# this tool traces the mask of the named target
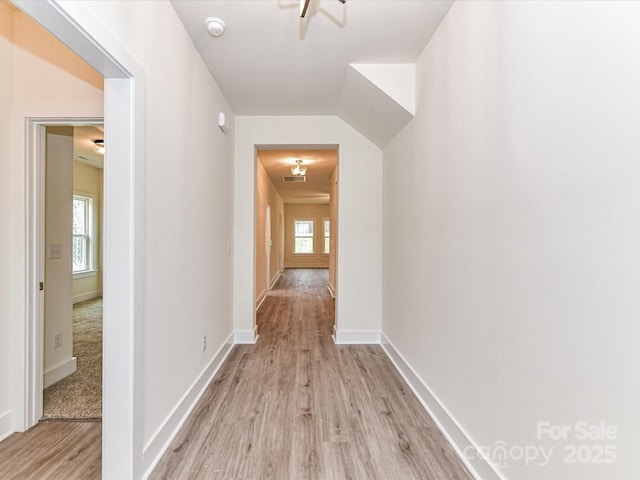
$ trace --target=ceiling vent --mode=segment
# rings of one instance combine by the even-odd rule
[[[282,176],[282,180],[285,182],[306,182],[306,176],[303,176],[297,175],[295,176]]]

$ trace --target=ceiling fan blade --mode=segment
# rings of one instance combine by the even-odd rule
[[[311,0],[300,0],[300,17],[303,18],[305,17],[310,1]]]

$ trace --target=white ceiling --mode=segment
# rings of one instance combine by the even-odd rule
[[[350,63],[379,64],[414,63],[448,11],[454,0],[348,0],[344,5],[337,0],[312,0],[305,19],[299,19],[298,0],[172,0],[172,4],[201,55],[235,113],[249,115],[269,114],[308,115],[339,114],[341,95]],[[214,38],[208,34],[204,22],[208,16],[221,17],[228,26],[222,37]]]
[[[102,125],[98,125],[94,126],[74,126],[74,159],[78,161],[92,166],[96,168],[102,169],[104,164],[104,157],[95,151],[95,147],[94,140],[104,138],[104,129]]]
[[[337,149],[302,149],[283,150],[259,149],[257,153],[258,160],[262,163],[273,184],[280,194],[285,203],[312,204],[329,204],[331,185],[331,177],[337,165]],[[282,176],[291,176],[291,166],[295,165],[295,159],[303,159],[303,165],[307,167],[306,182],[302,183],[286,183],[282,180]]]

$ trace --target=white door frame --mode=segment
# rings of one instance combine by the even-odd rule
[[[135,479],[143,477],[142,466],[142,354],[143,300],[144,192],[144,72],[126,50],[81,2],[13,0],[14,4],[55,36],[105,77],[105,142],[109,145],[105,157],[104,182],[104,289],[102,475],[106,479]],[[33,277],[39,273],[35,270],[33,254],[38,251],[37,218],[36,210],[42,207],[37,196],[41,179],[37,168],[33,168],[26,180],[26,222],[28,226],[25,239],[30,252],[25,267],[29,284],[25,283],[28,319],[16,327],[24,329],[25,345],[17,347],[24,350],[23,363],[17,366],[16,378],[23,378],[25,388],[19,390],[13,399],[14,429],[20,431],[30,427],[37,411],[35,365],[38,339],[35,335],[35,319],[39,297]],[[28,147],[37,158],[33,145]]]
[[[285,234],[284,221],[282,212],[280,212],[278,216],[279,246],[278,244],[279,253],[279,257],[278,269],[280,273],[284,271],[284,259],[285,255],[284,244]]]
[[[270,258],[271,254],[271,245],[272,241],[271,234],[271,209],[270,204],[267,203],[265,207],[265,236],[266,258],[266,291],[268,292],[271,288],[270,264],[271,264]]]
[[[28,402],[26,407],[27,427],[35,425],[43,415],[43,382],[44,316],[44,297],[46,290],[40,290],[40,282],[44,282],[45,276],[45,220],[46,144],[46,126],[86,126],[103,124],[104,118],[27,118],[27,193],[28,201],[27,205],[29,221],[27,225],[29,241],[27,245],[28,264],[27,273],[27,331],[27,371],[31,373],[27,382],[28,394]]]

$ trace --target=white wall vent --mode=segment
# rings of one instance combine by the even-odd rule
[[[282,176],[282,180],[285,182],[306,182],[306,176],[301,176],[297,175],[295,176]]]

